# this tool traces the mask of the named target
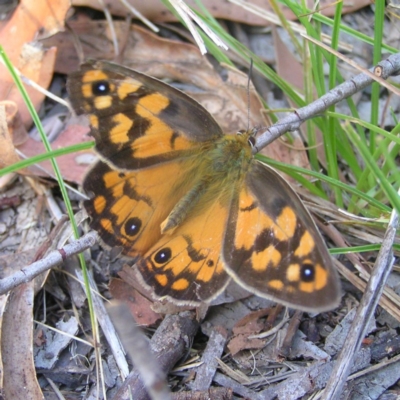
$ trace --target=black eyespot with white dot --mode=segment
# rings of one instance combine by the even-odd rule
[[[314,265],[313,265],[309,263],[306,263],[301,266],[300,277],[302,282],[309,283],[314,281],[315,279],[315,270]]]
[[[103,81],[98,81],[93,83],[92,86],[92,93],[97,96],[101,96],[108,95],[110,92],[110,85],[108,81],[102,80]]]
[[[172,255],[171,249],[169,248],[164,248],[160,250],[154,255],[154,261],[158,264],[164,264],[170,260]]]
[[[126,222],[124,226],[126,235],[129,236],[135,236],[138,234],[140,230],[142,225],[142,221],[137,217],[132,217],[134,218],[129,218]]]
[[[210,259],[208,259],[206,263],[207,266],[209,267],[213,267],[214,265],[214,261]]]

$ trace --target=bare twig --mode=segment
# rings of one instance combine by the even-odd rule
[[[339,52],[324,44],[308,35],[304,34],[305,35],[301,35],[306,39],[328,51],[333,54],[338,58],[344,61],[349,65],[362,73],[367,75],[374,81],[378,82],[382,86],[387,88],[391,92],[397,95],[400,95],[400,91],[394,86],[385,81],[385,79],[380,76],[380,70],[377,74],[375,68],[371,71],[367,69],[362,67],[357,63],[348,57],[346,57]]]
[[[299,310],[296,310],[292,317],[291,317],[286,334],[281,347],[279,350],[279,354],[282,358],[287,359],[290,354],[290,350],[291,350],[294,337],[299,327],[303,314],[303,312]]]
[[[384,239],[369,281],[359,306],[347,340],[335,364],[329,380],[323,394],[322,398],[326,400],[335,399],[339,398],[353,362],[353,357],[360,347],[363,338],[371,315],[372,315],[377,305],[387,279],[391,271],[394,260],[392,247],[396,234],[396,230],[398,226],[398,214],[393,210]]]
[[[315,101],[279,120],[272,126],[260,133],[252,152],[256,153],[285,133],[297,129],[303,122],[324,112],[331,106],[342,100],[347,98],[360,91],[370,84],[375,80],[365,74],[360,74],[343,83],[330,91]],[[400,70],[400,52],[391,56],[386,60],[378,63],[380,73],[379,77],[384,79],[399,72]],[[368,70],[373,73],[376,67]]]
[[[224,348],[227,338],[228,334],[226,330],[222,327],[217,327],[212,330],[208,341],[207,346],[202,356],[203,363],[197,370],[196,377],[192,386],[192,389],[196,391],[203,391],[208,390],[211,384],[217,368],[218,364],[217,358],[220,358],[223,352]]]
[[[0,294],[3,294],[23,283],[27,283],[40,274],[62,263],[68,257],[78,254],[94,245],[97,239],[97,234],[94,232],[90,232],[78,240],[74,241],[60,249],[55,250],[51,252],[43,259],[33,263],[9,277],[0,280]]]
[[[167,315],[160,325],[150,341],[150,345],[152,356],[156,358],[157,362],[164,373],[168,373],[178,360],[184,356],[191,344],[198,327],[198,323],[195,317],[195,313],[186,311],[175,315]],[[140,377],[140,372],[136,369],[133,370],[114,396],[114,400],[127,399],[133,393],[136,400],[144,399],[148,399],[147,391]]]
[[[139,372],[142,380],[152,400],[167,400],[172,398],[166,380],[166,376],[151,351],[148,339],[136,324],[129,310],[128,306],[120,302],[113,301],[108,308],[109,313],[113,321],[121,341],[132,360],[136,368]]]

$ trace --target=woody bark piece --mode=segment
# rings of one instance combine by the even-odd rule
[[[202,359],[202,364],[197,370],[197,374],[192,389],[198,391],[203,391],[207,390],[210,386],[215,373],[218,366],[217,358],[220,358],[223,352],[227,339],[227,331],[222,327],[216,327],[211,333],[207,346],[203,354]]]
[[[289,324],[287,332],[282,345],[280,349],[277,351],[279,351],[279,355],[284,359],[286,359],[289,355],[292,347],[292,343],[294,339],[294,337],[298,329],[303,314],[304,313],[298,310],[297,310],[292,317]]]
[[[233,398],[232,390],[228,388],[214,387],[204,391],[196,391],[173,393],[172,398],[174,400],[211,400],[209,399],[216,400],[229,400]]]
[[[231,378],[221,373],[217,372],[214,378],[214,382],[215,382],[224,387],[232,389],[234,393],[246,398],[254,400],[259,400],[269,398],[260,396],[255,392],[247,388],[243,385],[237,382]]]
[[[153,354],[162,370],[167,373],[171,370],[176,363],[188,350],[198,329],[199,324],[195,317],[195,313],[191,312],[183,312],[176,315],[168,315],[162,322],[150,341],[150,347]],[[139,376],[139,373],[135,368],[129,375],[114,397],[114,400],[120,400],[130,398],[130,393],[135,400],[150,399]]]

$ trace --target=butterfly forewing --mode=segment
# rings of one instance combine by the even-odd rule
[[[71,74],[68,85],[68,89],[73,106],[78,114],[88,114],[92,133],[96,141],[96,149],[106,161],[123,170],[141,169],[192,155],[200,149],[202,142],[211,141],[223,135],[221,129],[208,112],[200,104],[183,93],[162,82],[133,70],[107,62],[98,61],[83,64],[80,70]],[[79,86],[73,84],[77,81],[82,82]]]
[[[193,182],[187,176],[191,174],[187,159],[180,162],[170,163],[139,171],[129,172],[122,172],[114,169],[104,162],[100,161],[95,164],[84,179],[83,185],[84,191],[91,196],[90,200],[85,200],[84,205],[91,219],[91,227],[97,231],[105,244],[111,247],[120,246],[124,255],[135,257],[143,254],[160,239],[161,235],[160,225],[183,195],[189,191]]]

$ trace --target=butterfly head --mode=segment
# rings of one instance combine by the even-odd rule
[[[248,144],[251,148],[253,153],[255,153],[259,150],[255,151],[253,150],[256,149],[256,136],[258,132],[259,129],[257,128],[252,128],[254,129],[246,130],[240,130],[237,132],[237,136],[238,135],[244,136],[247,140]]]

